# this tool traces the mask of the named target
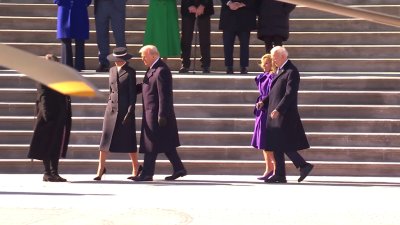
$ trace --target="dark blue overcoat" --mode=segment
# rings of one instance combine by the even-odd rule
[[[167,65],[160,59],[153,65],[153,67],[147,71],[143,80],[142,91],[142,105],[143,109],[141,135],[140,140],[140,146],[139,153],[163,153],[176,150],[176,147],[180,146],[177,123],[173,103],[173,83],[171,71]],[[160,117],[164,117],[167,121],[165,126],[159,126],[158,119]]]
[[[85,40],[89,38],[89,23],[88,12],[87,7],[91,4],[91,0],[54,0],[54,3],[58,5],[57,20],[57,39],[65,38],[69,38],[81,40]]]

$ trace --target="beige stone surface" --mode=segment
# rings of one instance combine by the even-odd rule
[[[400,178],[354,177],[326,177],[310,176],[302,183],[297,183],[297,177],[288,177],[288,184],[265,184],[259,181],[253,176],[213,176],[189,175],[177,181],[169,182],[163,180],[164,176],[157,175],[154,182],[135,183],[130,181],[123,175],[105,175],[103,181],[97,182],[91,180],[94,175],[62,175],[70,181],[66,183],[55,183],[41,182],[41,174],[0,174],[0,225],[11,225],[119,225],[131,224],[150,225],[214,225],[256,225],[260,224],[301,225],[313,225],[317,224],[330,225],[363,225],[398,224],[400,220],[398,207],[400,200]]]

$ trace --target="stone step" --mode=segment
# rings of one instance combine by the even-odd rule
[[[400,158],[400,149],[397,147],[349,147],[331,146],[327,147],[323,146],[315,146],[300,152],[305,159],[312,161],[327,161],[338,162],[342,161],[347,162],[398,162]],[[246,146],[182,146],[178,148],[179,156],[184,160],[235,160],[258,161],[262,161],[262,155],[261,150]],[[69,145],[67,156],[68,159],[94,160],[98,159],[98,145]],[[0,144],[0,159],[25,159],[29,148],[28,144],[11,145],[5,144]],[[126,154],[112,153],[108,155],[108,159],[113,160],[125,160],[129,158]],[[158,159],[165,160],[166,158],[164,154],[160,154]],[[143,159],[143,155],[139,153],[139,159]]]
[[[392,31],[375,32],[371,31],[351,32],[321,32],[318,31],[314,32],[291,32],[289,40],[286,42],[286,46],[295,45],[370,45],[372,46],[377,44],[377,40],[379,40],[379,45],[398,45],[398,39],[400,32]],[[33,40],[38,43],[56,43],[56,30],[18,30],[9,28],[7,29],[0,29],[0,42],[11,43],[21,43],[25,42],[29,43]],[[126,31],[126,40],[128,40],[128,44],[136,44],[140,45],[142,43],[144,35],[144,31]],[[211,32],[211,43],[214,45],[223,45],[222,38],[222,32],[217,30]],[[256,32],[252,32],[250,39],[250,45],[261,45],[265,44],[257,38]],[[96,34],[94,30],[90,30],[90,38],[86,42],[96,44]],[[110,42],[114,44],[114,39],[110,31]]]
[[[336,58],[325,59],[317,58],[291,58],[292,61],[297,67],[301,73],[306,72],[337,71],[335,72],[365,73],[372,72],[398,73],[398,63],[399,59],[391,58],[392,59],[372,58],[348,58],[350,59]],[[211,65],[211,69],[212,73],[218,73],[225,74],[224,58],[213,58]],[[250,61],[248,69],[251,73],[258,73],[260,70],[258,63],[259,63],[259,57],[255,58],[249,58]],[[98,57],[86,57],[85,61],[86,63],[86,69],[93,70],[98,66]],[[167,64],[168,64],[172,71],[177,71],[181,66],[181,60],[178,58],[168,58]],[[138,70],[147,70],[139,57],[135,57],[130,60],[132,66]],[[234,76],[239,75],[240,65],[238,58],[234,58],[234,71],[236,75],[231,75]],[[197,73],[201,74],[200,62],[196,62],[196,69]]]
[[[7,16],[27,16],[32,17],[36,16],[43,17],[51,17],[57,15],[57,8],[56,4],[32,4],[10,3],[0,3],[0,15]],[[290,15],[291,18],[343,18],[344,16],[334,14],[320,11],[301,6],[298,6]],[[399,12],[400,5],[367,5],[363,4],[361,5],[353,5],[352,8],[358,8],[371,11],[383,13],[391,15],[397,15]],[[127,5],[126,12],[126,18],[147,18],[148,5],[137,5]],[[214,9],[215,13],[211,18],[219,18],[221,8],[220,4],[215,4]],[[93,3],[88,9],[89,17],[94,19],[94,8]],[[180,16],[180,3],[177,7],[179,18]]]
[[[372,133],[400,133],[400,119],[339,119],[341,118],[323,119],[306,118],[302,120],[304,128],[307,132],[354,132],[359,133],[363,132]],[[177,118],[179,131],[236,131],[251,132],[254,128],[254,118]],[[33,116],[20,117],[16,116],[0,116],[0,130],[32,130],[34,126],[35,120]],[[87,131],[99,131],[102,129],[103,117],[73,117],[72,130]],[[136,115],[136,126],[137,130],[140,130],[141,124],[141,115]]]
[[[397,91],[400,84],[400,74],[391,75],[390,73],[374,74],[372,75],[355,73],[350,75],[357,75],[348,77],[348,73],[340,73],[334,74],[325,72],[315,73],[311,73],[301,72],[301,76],[300,90],[304,91],[306,90],[317,91],[315,90],[336,91]],[[180,90],[196,89],[201,90],[256,90],[254,78],[258,73],[241,76],[234,76],[217,74],[201,75],[193,75],[173,74],[174,84],[174,90]],[[15,71],[5,70],[0,70],[0,88],[35,88],[35,82],[23,75]],[[108,87],[108,73],[99,73],[86,71],[81,74],[99,88],[104,89]],[[137,82],[142,82],[144,71],[137,71]],[[228,81],[230,85],[226,85]]]
[[[367,105],[400,105],[400,92],[394,91],[310,91],[301,91],[300,89],[298,103],[301,104],[324,104],[331,105],[335,104],[348,105],[358,105],[362,104]],[[254,103],[259,95],[258,91],[231,90],[174,90],[174,102],[177,104],[217,104],[221,103],[226,104],[249,104]],[[36,89],[25,89],[17,88],[13,89],[7,88],[0,88],[0,102],[34,102],[36,98]],[[80,103],[88,103],[88,98],[72,98],[73,102]],[[91,100],[90,103],[102,103],[106,102],[106,97]],[[103,89],[102,92],[107,96],[109,90]],[[141,98],[139,95],[137,102],[141,103]]]
[[[371,31],[399,31],[398,29],[393,27],[379,24],[359,19],[345,18],[325,18],[317,19],[314,18],[310,19],[290,19],[290,31],[293,32],[309,32],[313,31],[324,32],[353,32],[357,31],[361,32],[366,30]],[[56,27],[56,17],[26,17],[0,16],[0,29],[10,29],[10,27],[19,30],[30,30],[33,28],[36,30],[54,30]],[[146,18],[126,18],[126,30],[144,31]],[[211,30],[218,31],[219,19],[215,18],[211,18]],[[90,26],[92,30],[95,27],[94,18],[90,18]]]
[[[285,45],[292,58],[310,58],[314,59],[316,58],[325,59],[340,58],[344,59],[359,58],[371,58],[396,59],[400,58],[400,45]],[[53,40],[53,43],[5,43],[14,47],[28,51],[36,55],[44,55],[50,52],[60,55],[61,53],[61,44]],[[251,51],[250,58],[258,58],[265,54],[265,48],[263,44],[261,45],[250,45]],[[211,54],[212,58],[224,58],[224,49],[223,45],[211,45]],[[97,45],[93,43],[94,44],[86,44],[85,49],[85,53],[86,57],[97,57],[98,53]],[[142,44],[128,44],[129,51],[137,57]],[[240,52],[235,50],[233,55],[236,59],[240,57]],[[196,52],[196,58],[200,59],[201,57],[199,48]],[[239,50],[239,45],[235,45],[235,48]],[[194,57],[194,49],[193,51],[192,57]],[[320,50],[324,48],[324,52]]]
[[[347,5],[375,5],[377,4],[377,0],[330,0],[330,2]],[[18,0],[18,3],[25,4],[53,4],[53,0]],[[145,5],[149,4],[149,0],[127,0],[127,4],[130,5],[134,5],[132,4],[139,5]],[[398,0],[379,0],[379,4],[383,4],[387,5],[391,4],[392,5],[396,5],[398,4]],[[15,3],[15,0],[3,0],[0,2],[5,3]],[[217,1],[213,3],[217,6],[221,3]]]
[[[319,176],[382,176],[383,173],[387,177],[400,175],[400,163],[386,163],[364,162],[357,163],[351,162],[331,162],[309,161],[315,165],[312,175]],[[264,162],[258,161],[211,161],[206,160],[202,161],[195,161],[187,160],[183,162],[190,175],[200,174],[227,175],[261,175],[265,168]],[[0,173],[43,173],[43,166],[41,161],[19,160],[0,159]],[[97,160],[60,160],[60,170],[64,174],[95,174],[98,164]],[[107,170],[109,174],[129,174],[131,170],[131,162],[128,160],[107,160]],[[172,172],[170,163],[166,160],[158,160],[156,167],[156,174],[168,174]],[[299,172],[294,167],[291,162],[286,161],[287,175],[291,176],[294,175],[298,176]]]
[[[400,143],[400,133],[363,133],[323,132],[307,132],[308,139],[311,146],[340,146],[363,147],[397,147]],[[180,131],[179,134],[181,145],[192,145],[211,146],[209,145],[226,146],[232,145],[241,146],[249,146],[252,136],[252,132],[211,132],[189,131]],[[30,142],[33,131],[29,130],[0,130],[0,144],[26,144]],[[72,131],[71,133],[70,144],[91,145],[98,144],[101,136],[101,131]],[[137,131],[136,136],[138,140],[141,132]]]
[[[338,118],[375,119],[400,119],[400,106],[396,105],[299,105],[299,111],[303,119],[304,118]],[[182,118],[227,118],[227,112],[229,112],[229,117],[236,118],[253,118],[253,104],[176,104],[174,105],[176,116]],[[24,103],[10,102],[8,103],[0,102],[0,116],[32,116],[34,112],[34,103]],[[73,103],[72,106],[73,112],[73,116],[80,117],[100,117],[104,115],[105,104],[87,104]],[[142,111],[142,106],[138,103],[136,106],[136,115],[141,115]]]

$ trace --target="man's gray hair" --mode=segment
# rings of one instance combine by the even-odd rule
[[[275,47],[271,49],[271,54],[275,53],[274,52],[278,53],[278,55],[285,56],[285,58],[288,58],[288,54],[289,55],[287,50],[285,50],[287,49],[281,46],[275,46]]]
[[[150,55],[159,55],[159,53],[157,47],[153,45],[146,45],[142,47],[139,51],[139,53],[142,53],[146,51],[149,51]]]

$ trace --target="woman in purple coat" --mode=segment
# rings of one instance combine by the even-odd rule
[[[84,52],[85,42],[89,37],[89,21],[87,7],[91,4],[91,0],[54,0],[54,3],[58,5],[57,22],[57,39],[60,39],[62,44],[61,59],[62,63],[71,66],[80,71],[85,69],[85,65],[84,60],[85,54]],[[73,38],[75,41],[75,62],[73,65],[73,56],[71,43]]]
[[[274,162],[274,157],[273,152],[266,149],[265,137],[266,135],[266,128],[267,114],[268,110],[265,108],[259,110],[255,108],[254,110],[255,118],[255,125],[254,132],[251,143],[252,146],[258,149],[262,149],[266,165],[266,168],[263,176],[256,178],[260,180],[265,180],[269,178],[273,174],[275,169]],[[258,75],[255,79],[260,94],[256,102],[258,102],[266,97],[269,93],[272,81],[274,79],[276,70],[272,63],[272,58],[270,54],[265,54],[261,59],[260,65],[264,72]]]

